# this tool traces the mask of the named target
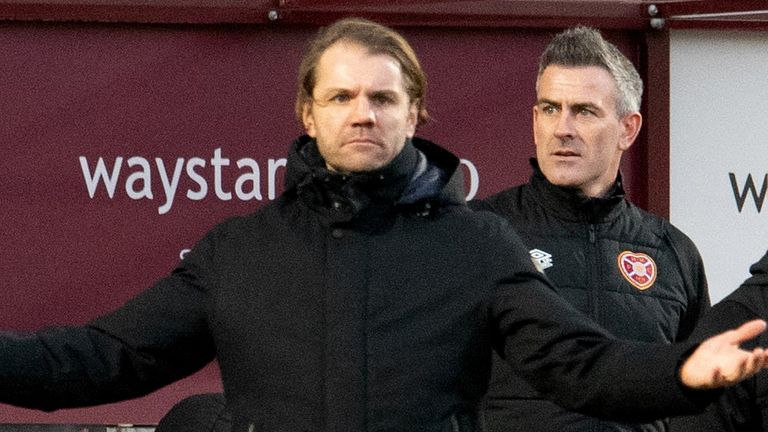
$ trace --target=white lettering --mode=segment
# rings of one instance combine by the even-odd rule
[[[222,166],[229,166],[230,160],[227,158],[221,158],[221,147],[214,150],[214,157],[210,160],[211,164],[214,168],[214,186],[216,195],[220,200],[228,201],[232,199],[232,194],[223,190],[222,183]]]
[[[270,159],[268,162],[268,169],[269,173],[268,178],[268,183],[269,187],[268,192],[268,198],[273,201],[276,197],[276,189],[275,187],[277,183],[276,177],[278,168],[287,166],[287,159],[282,158],[277,160]]]
[[[196,191],[189,189],[186,194],[187,197],[192,200],[202,200],[207,195],[208,187],[207,181],[193,168],[198,166],[203,168],[207,165],[204,159],[197,157],[193,157],[188,160],[186,167],[186,171],[189,178],[195,182],[200,188]]]
[[[125,186],[126,192],[130,198],[136,200],[144,198],[153,199],[153,195],[151,187],[151,172],[149,162],[145,159],[141,157],[132,157],[128,159],[128,166],[133,167],[139,165],[142,169],[129,175]],[[142,189],[137,191],[134,186],[137,181],[141,181],[143,185]]]
[[[155,166],[160,184],[153,187],[162,187],[166,200],[157,208],[160,215],[168,214],[173,208],[177,195],[196,201],[204,200],[208,195],[210,182],[213,181],[215,194],[218,199],[224,201],[232,200],[233,193],[225,190],[225,178],[234,178],[233,188],[235,197],[241,201],[263,200],[262,184],[266,187],[266,195],[269,200],[277,199],[278,185],[287,164],[287,158],[266,159],[266,170],[253,158],[244,157],[237,160],[236,167],[241,172],[234,174],[225,171],[230,165],[230,159],[224,156],[221,148],[216,148],[209,160],[198,157],[191,157],[187,159],[180,157],[170,161],[155,156],[153,166],[148,159],[140,156],[133,156],[126,159],[129,170],[125,179],[124,190],[128,197],[133,200],[154,199],[152,179]],[[109,198],[114,199],[119,184],[124,157],[116,157],[112,168],[106,164],[103,157],[99,157],[95,164],[91,164],[86,156],[79,156],[80,165],[89,197],[93,200],[102,182]],[[461,163],[467,171],[468,187],[467,200],[474,198],[479,188],[479,172],[471,160],[461,159]],[[179,195],[179,187],[184,183],[184,172],[190,184],[184,195]],[[261,178],[263,172],[266,178]],[[173,166],[172,174],[169,170]]]
[[[249,158],[244,158],[237,161],[237,168],[250,167],[250,173],[246,173],[239,176],[235,185],[235,193],[240,200],[247,201],[252,199],[261,200],[262,198],[260,187],[260,170],[256,161]],[[245,192],[243,189],[243,185],[247,182],[251,182],[251,192]]]
[[[98,159],[93,175],[91,175],[87,158],[84,156],[79,156],[79,161],[90,199],[93,199],[100,180],[104,182],[109,198],[113,198],[122,164],[123,158],[118,156],[115,160],[115,163],[113,167],[111,176],[107,176],[107,170],[103,158]]]
[[[469,201],[473,199],[476,195],[479,189],[479,174],[477,169],[475,165],[470,161],[466,159],[461,159],[460,163],[467,168],[469,176],[469,190],[466,196],[466,200]]]
[[[178,158],[175,166],[172,181],[169,182],[164,162],[161,158],[155,158],[166,198],[166,202],[158,208],[158,214],[164,214],[168,212],[172,206],[184,163],[184,158]]]

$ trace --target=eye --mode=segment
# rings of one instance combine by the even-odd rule
[[[351,99],[351,95],[347,93],[339,93],[334,95],[330,98],[330,102],[341,104],[348,103]]]
[[[587,108],[581,108],[577,110],[577,114],[580,116],[593,116],[595,115],[594,111],[591,110]]]
[[[543,104],[540,108],[543,113],[549,115],[555,114],[557,112],[557,108],[553,105],[547,104]]]
[[[371,96],[372,103],[379,106],[384,106],[389,105],[395,103],[395,98],[390,95],[383,93],[377,93]]]

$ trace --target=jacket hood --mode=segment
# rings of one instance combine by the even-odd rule
[[[370,200],[404,206],[420,204],[459,205],[465,203],[464,181],[459,158],[450,152],[424,139],[414,138],[408,141],[401,152],[391,163],[377,170],[347,174],[338,173],[328,170],[313,138],[303,135],[293,142],[288,155],[285,178],[285,194],[290,195],[300,195],[312,189],[311,194],[322,195],[328,190],[336,190],[351,198],[352,202],[364,207],[370,204]]]

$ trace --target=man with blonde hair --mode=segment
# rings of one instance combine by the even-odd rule
[[[457,156],[413,134],[424,115],[424,76],[405,40],[393,30],[366,20],[346,19],[320,31],[303,63],[298,111],[306,132],[292,144],[287,162],[285,193],[250,215],[228,219],[205,236],[171,274],[117,310],[80,327],[53,328],[31,333],[8,333],[0,337],[0,401],[44,409],[91,405],[141,396],[192,373],[215,358],[219,363],[233,432],[320,431],[482,431],[478,410],[487,385],[493,347],[543,392],[569,407],[616,416],[651,417],[696,411],[710,394],[706,389],[732,384],[756,373],[768,362],[764,350],[742,351],[738,344],[765,329],[765,322],[755,321],[701,343],[669,346],[620,342],[582,316],[557,296],[542,273],[537,272],[516,235],[500,217],[467,209]],[[631,400],[647,392],[656,395],[637,407]],[[643,366],[640,370],[624,369],[630,362]]]

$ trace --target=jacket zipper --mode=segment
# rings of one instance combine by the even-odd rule
[[[589,254],[588,271],[589,276],[588,280],[589,288],[591,312],[592,318],[599,323],[598,290],[598,273],[596,269],[598,261],[598,251],[596,239],[596,229],[595,224],[588,224],[589,242]]]

